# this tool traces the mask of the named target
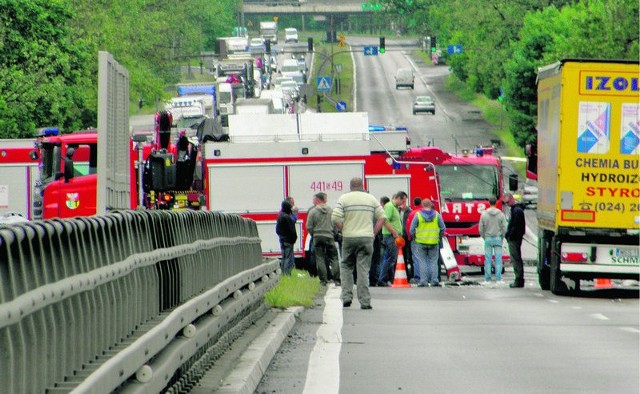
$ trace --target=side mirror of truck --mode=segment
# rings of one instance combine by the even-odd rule
[[[64,161],[64,174],[63,174],[65,181],[65,183],[68,183],[70,179],[74,178],[74,165],[73,160],[69,158],[65,158]]]
[[[518,189],[518,175],[516,174],[510,174],[509,177],[509,189],[510,191],[514,191]]]

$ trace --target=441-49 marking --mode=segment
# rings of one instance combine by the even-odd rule
[[[334,191],[339,192],[343,191],[343,181],[313,181],[309,188],[315,192],[319,192]]]

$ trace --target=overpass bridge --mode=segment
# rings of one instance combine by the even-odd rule
[[[301,1],[295,0],[262,0],[254,1],[246,0],[243,2],[242,13],[246,15],[261,14],[289,14],[310,15],[343,16],[357,14],[370,14],[374,11],[369,7],[362,7],[362,1],[346,0],[347,1],[326,0],[305,0]]]

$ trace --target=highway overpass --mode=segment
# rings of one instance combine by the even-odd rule
[[[261,0],[259,1],[245,1],[243,4],[242,13],[246,15],[251,14],[269,14],[273,13],[282,14],[323,15],[369,14],[374,11],[363,9],[361,1],[357,1],[349,0],[345,1],[327,0],[308,0],[304,1],[288,0]]]

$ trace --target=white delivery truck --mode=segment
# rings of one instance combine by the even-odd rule
[[[265,41],[268,40],[273,44],[278,44],[278,26],[277,22],[273,21],[261,21],[259,25],[260,31],[260,37],[264,39]]]

